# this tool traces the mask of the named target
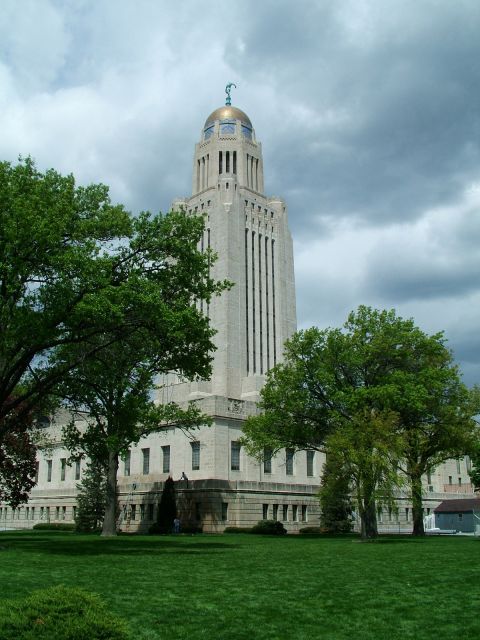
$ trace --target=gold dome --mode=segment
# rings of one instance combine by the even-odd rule
[[[232,106],[222,106],[214,111],[210,114],[205,123],[204,128],[213,123],[217,120],[240,120],[244,124],[253,129],[250,119],[242,110]]]

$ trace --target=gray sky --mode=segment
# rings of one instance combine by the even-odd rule
[[[64,173],[72,172],[80,183],[103,182],[110,185],[113,200],[122,202],[132,210],[167,210],[175,196],[190,195],[193,149],[206,116],[224,102],[224,85],[230,81],[237,83],[232,102],[248,113],[264,150],[266,192],[286,198],[295,246],[298,326],[339,326],[359,304],[396,309],[401,316],[413,317],[426,332],[444,331],[469,384],[480,383],[480,3],[476,0],[240,0],[236,3],[153,0],[2,0],[0,14],[0,158],[14,161],[20,155],[32,154],[40,168],[54,167]]]

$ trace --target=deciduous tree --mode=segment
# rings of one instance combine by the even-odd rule
[[[411,485],[414,516],[414,533],[423,534],[421,477],[430,467],[467,452],[471,445],[475,424],[473,417],[478,410],[474,395],[463,385],[442,333],[429,336],[416,327],[413,320],[397,317],[394,311],[380,311],[362,306],[351,314],[342,329],[321,330],[314,328],[298,332],[285,345],[285,361],[269,372],[259,406],[261,414],[248,420],[245,428],[247,448],[258,455],[265,446],[323,449],[328,436],[347,437],[350,442],[357,430],[369,432],[370,416],[383,420],[384,426],[391,429],[391,441],[397,443],[393,457],[391,448],[380,449],[391,458],[392,472],[396,475],[395,465],[401,460]],[[385,422],[385,416],[396,417]]]

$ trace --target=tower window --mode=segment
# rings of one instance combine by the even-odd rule
[[[200,468],[200,442],[196,441],[191,443],[192,457],[192,470],[199,470]]]
[[[294,452],[294,450],[290,448],[287,448],[285,453],[286,455],[286,475],[293,475]]]
[[[313,477],[314,473],[314,460],[315,452],[312,450],[307,450],[306,454],[307,458],[307,476],[309,477]]]
[[[240,470],[240,453],[241,447],[240,442],[234,440],[231,444],[231,470],[238,471]]]
[[[223,172],[223,152],[221,151],[219,151],[219,174],[222,174]]]
[[[229,173],[230,171],[230,152],[226,150],[225,157],[226,173]]]
[[[233,151],[233,174],[236,174],[237,172],[237,155],[236,151]]]

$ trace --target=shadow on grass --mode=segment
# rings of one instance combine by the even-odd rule
[[[50,533],[47,535],[43,534],[17,535],[2,535],[0,539],[5,551],[35,552],[44,554],[78,556],[113,555],[127,555],[131,556],[156,555],[169,553],[202,555],[239,548],[243,545],[226,542],[217,542],[206,540],[201,542],[184,537],[175,538],[165,537],[157,537],[150,539],[137,539],[130,537],[103,538],[95,536],[78,536],[74,534],[62,535]]]

